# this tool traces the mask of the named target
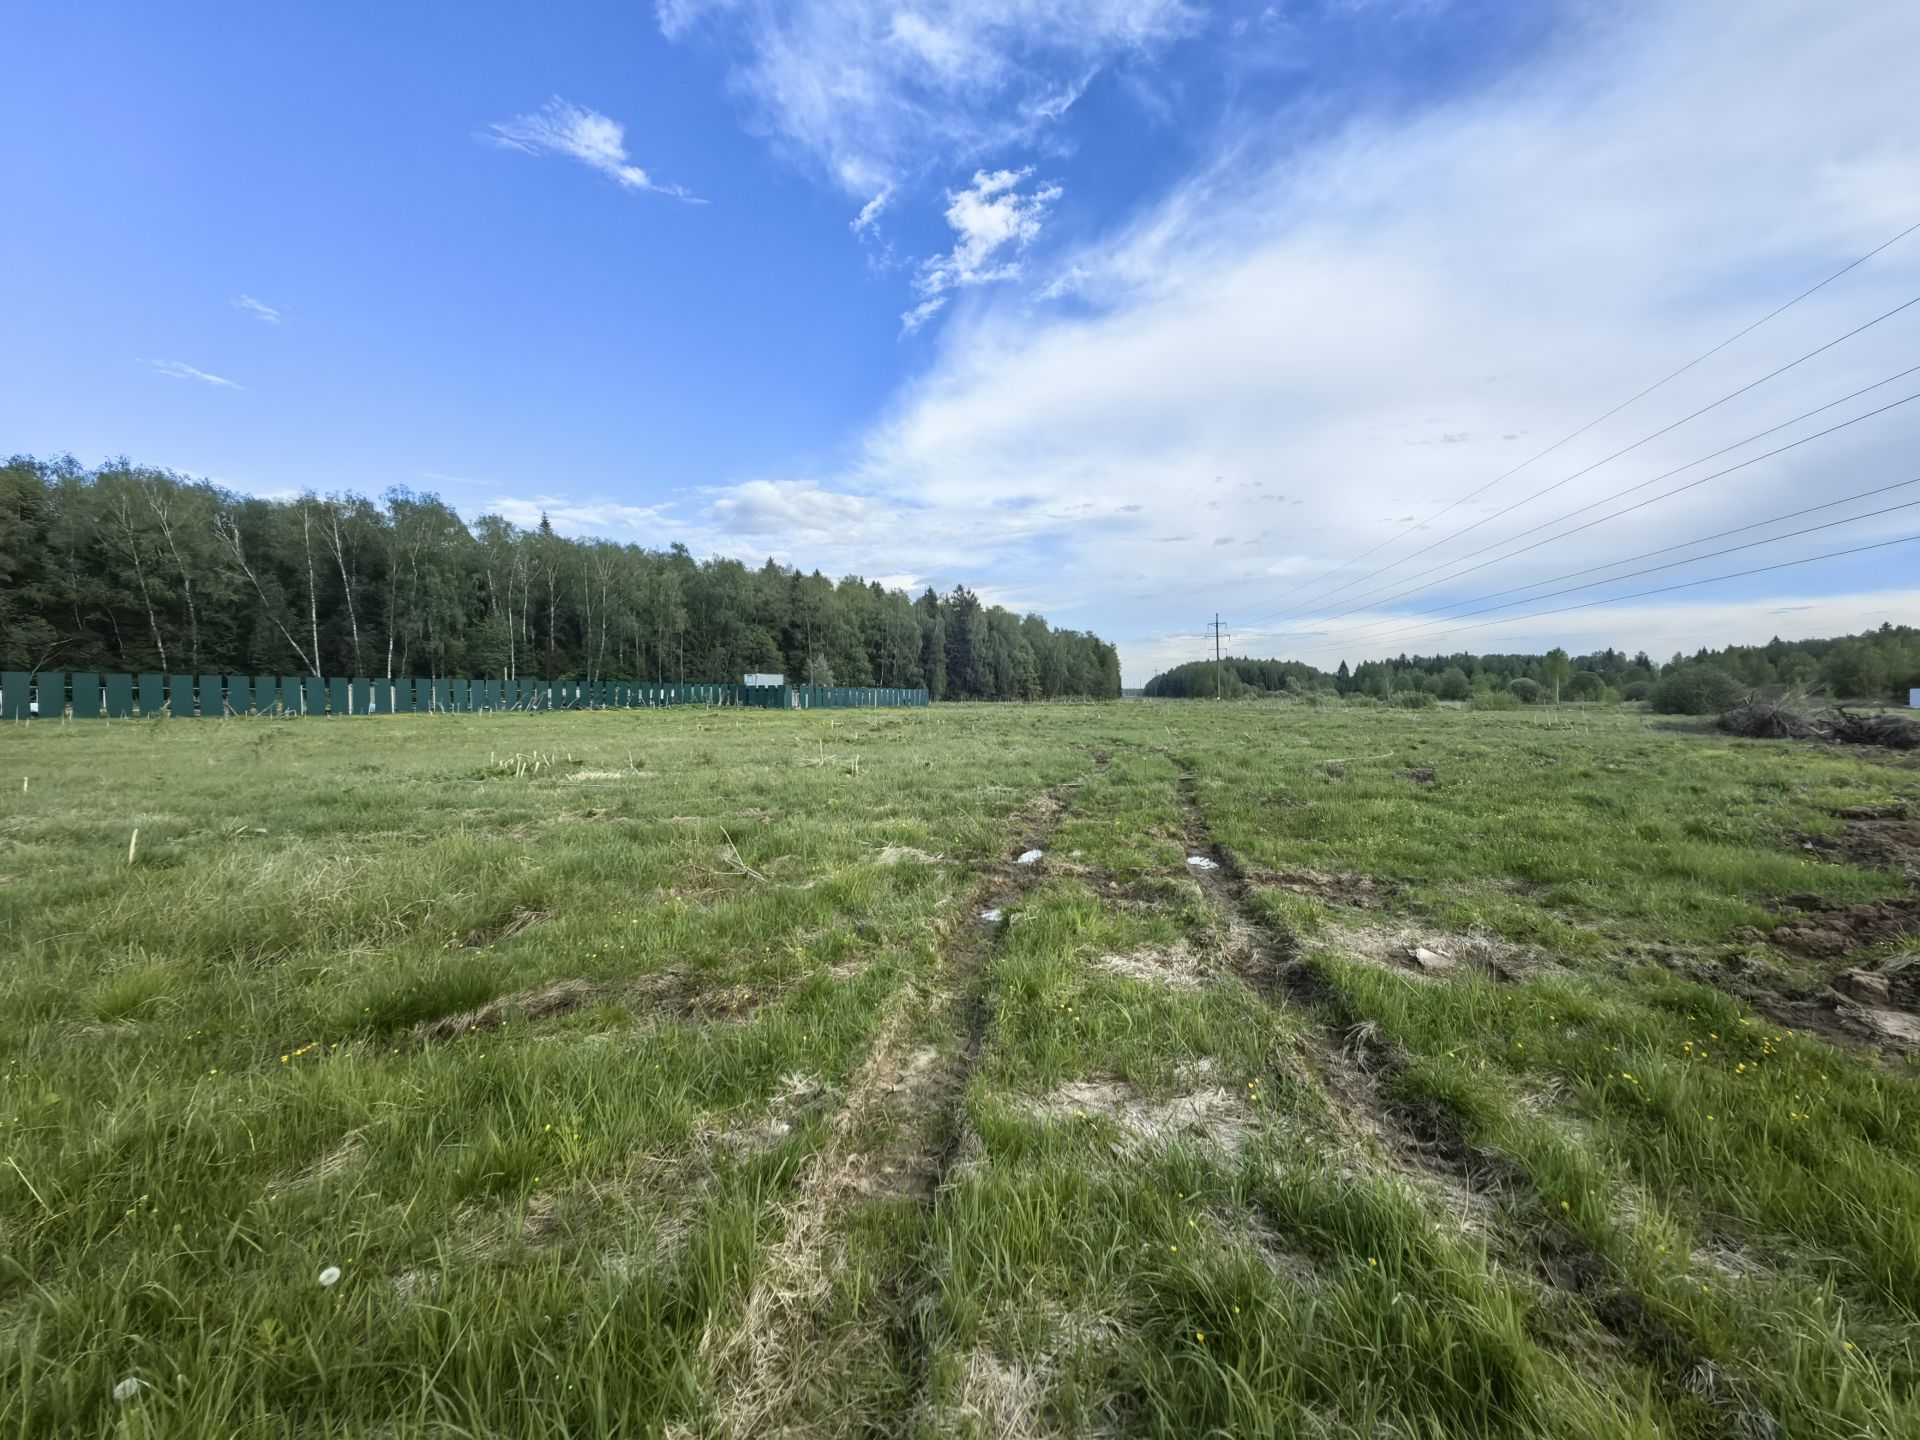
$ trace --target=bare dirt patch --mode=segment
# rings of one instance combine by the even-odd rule
[[[1906,805],[1849,807],[1835,813],[1848,822],[1839,836],[1811,835],[1802,837],[1801,846],[1832,860],[1899,873],[1920,884],[1920,822],[1912,818]]]
[[[1817,894],[1788,895],[1780,903],[1781,908],[1804,915],[1777,926],[1768,938],[1777,947],[1815,958],[1835,958],[1920,936],[1920,899],[1883,900],[1848,906],[1835,906]]]
[[[1832,1043],[1855,1050],[1920,1052],[1920,968],[1899,955],[1879,966],[1850,968],[1825,979],[1806,980],[1782,972],[1777,966],[1738,952],[1712,963],[1676,953],[1656,953],[1655,958],[1687,978],[1728,991],[1779,1026],[1816,1035]]]
[[[1348,908],[1367,908],[1379,906],[1399,887],[1376,876],[1302,868],[1292,869],[1270,869],[1250,866],[1244,874],[1247,880]]]

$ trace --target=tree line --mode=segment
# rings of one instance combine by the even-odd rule
[[[774,672],[800,684],[925,687],[935,699],[1115,698],[1120,690],[1117,652],[1091,633],[1052,629],[1039,614],[1017,616],[962,587],[913,597],[873,582],[720,558],[697,560],[680,544],[664,549],[558,536],[546,520],[529,529],[488,514],[469,524],[437,496],[396,487],[376,501],[351,492],[264,500],[160,469],[114,461],[89,470],[67,456],[49,462],[19,455],[0,466],[0,667],[40,669],[719,682]]]
[[[1242,698],[1275,695],[1368,696],[1383,701],[1424,693],[1438,700],[1466,700],[1503,691],[1527,704],[1541,699],[1646,700],[1661,708],[1692,710],[1720,707],[1724,697],[1775,687],[1806,690],[1840,700],[1905,702],[1911,689],[1920,687],[1920,629],[1888,623],[1858,635],[1698,650],[1657,663],[1643,651],[1631,656],[1613,648],[1577,657],[1557,648],[1544,654],[1450,654],[1367,661],[1351,669],[1344,659],[1332,673],[1298,661],[1242,658],[1188,662],[1151,678],[1142,693],[1165,698],[1209,697]]]

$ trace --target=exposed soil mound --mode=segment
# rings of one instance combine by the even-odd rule
[[[1920,821],[1907,818],[1909,812],[1904,805],[1848,807],[1836,813],[1849,821],[1839,836],[1804,836],[1802,846],[1837,860],[1865,867],[1896,871],[1920,882]]]
[[[1775,946],[1815,958],[1832,958],[1920,936],[1920,899],[1885,900],[1840,907],[1815,894],[1785,896],[1781,908],[1805,912],[1805,918],[1791,920],[1775,928],[1769,938]]]

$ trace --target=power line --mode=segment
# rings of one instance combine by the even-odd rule
[[[1465,576],[1678,495],[1919,399],[1920,391],[1765,452],[1515,550],[1469,566],[1423,584],[1415,584],[1386,596],[1371,591],[1346,609],[1324,618],[1329,623],[1376,604],[1389,603]],[[1419,580],[1451,565],[1481,556],[1678,474],[1879,387],[1920,369],[1919,365],[1674,468],[1452,560],[1445,561],[1409,578]]]
[[[1625,409],[1758,328],[1920,228],[1919,221],[1872,249],[1713,347],[1618,405],[1473,491],[1455,500],[1412,528],[1419,529],[1489,489]],[[1399,534],[1393,535],[1335,567],[1305,585],[1315,585],[1392,543],[1406,532],[1404,528]],[[1295,586],[1282,593],[1282,598],[1304,587]]]
[[[1418,638],[1423,640],[1491,626],[1517,623],[1630,600],[1638,599],[1781,570],[1832,559],[1884,549],[1899,545],[1920,542],[1920,533],[1892,540],[1864,545],[1755,568],[1581,603],[1563,607],[1464,626],[1451,626],[1440,628]],[[1311,653],[1338,648],[1350,642],[1337,642],[1330,645],[1310,647],[1295,653]],[[1710,555],[1695,558],[1702,559],[1715,558]]]
[[[1822,511],[1912,486],[1920,483],[1920,477],[1911,479],[1861,492],[1839,499],[1730,529],[1676,544],[1663,547],[1636,555],[1622,558],[1569,573],[1558,578],[1569,579],[1645,559],[1679,550],[1692,548],[1715,540],[1799,518]],[[1454,603],[1459,604],[1474,604],[1533,589],[1539,582],[1524,585]],[[1549,597],[1541,595],[1512,603],[1521,604]],[[1465,618],[1464,614],[1436,617],[1447,620]],[[1691,560],[1677,563],[1693,563],[1709,556],[1695,556]],[[1609,580],[1594,583],[1609,583],[1613,580],[1628,578],[1624,576],[1613,576]],[[1856,519],[1871,518],[1871,514],[1851,518]],[[1877,515],[1886,512],[1870,512]],[[1775,537],[1779,539],[1791,537]]]
[[[1549,599],[1678,567],[1697,563],[1724,555],[1777,543],[1799,537],[1920,506],[1920,501],[1909,501],[1901,504],[1808,527],[1792,535],[1777,536],[1750,542],[1682,560],[1672,561],[1655,566],[1532,596],[1526,599],[1464,612],[1460,615],[1445,617],[1448,621],[1466,618],[1541,600]],[[1917,482],[1909,479],[1901,485],[1910,485]]]
[[[1489,523],[1658,438],[1919,303],[1920,294],[1899,305],[1667,425],[1537,491],[1381,567],[1303,601],[1256,616],[1256,620],[1278,617],[1305,605],[1319,603],[1400,566]],[[1491,487],[1495,481],[1449,506],[1449,510]]]

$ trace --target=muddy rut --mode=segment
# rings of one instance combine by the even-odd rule
[[[1406,1062],[1311,964],[1300,958],[1297,939],[1251,906],[1252,887],[1237,859],[1214,839],[1198,799],[1193,775],[1183,767],[1179,787],[1188,853],[1213,861],[1212,868],[1195,867],[1195,877],[1230,934],[1227,957],[1236,973],[1275,1003],[1291,1007],[1307,1022],[1298,1033],[1300,1058],[1346,1138],[1436,1200],[1466,1232],[1484,1236],[1494,1251],[1530,1277],[1533,1289],[1567,1295],[1649,1365],[1677,1406],[1706,1401],[1714,1428],[1729,1436],[1774,1433],[1770,1416],[1750,1387],[1714,1369],[1699,1346],[1662,1319],[1583,1238],[1548,1215],[1537,1227],[1520,1227],[1506,1216],[1534,1201],[1533,1187],[1516,1162],[1499,1152],[1474,1145],[1453,1116],[1436,1107],[1408,1107],[1389,1098],[1385,1090]],[[1498,966],[1486,966],[1488,978],[1510,983],[1517,977]],[[1541,1340],[1558,1345],[1563,1337],[1543,1333]]]

